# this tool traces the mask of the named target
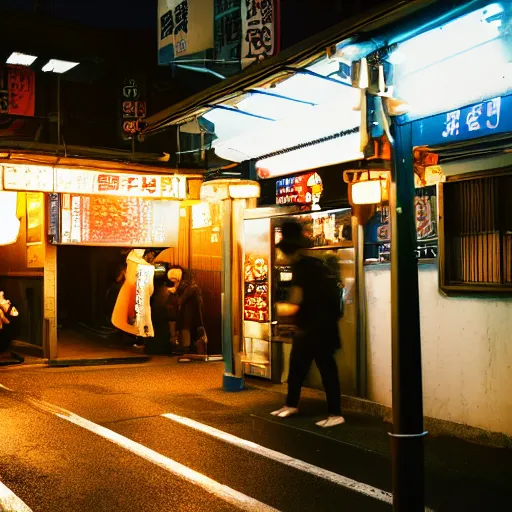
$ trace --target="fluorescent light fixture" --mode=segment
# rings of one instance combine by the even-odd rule
[[[360,149],[360,133],[355,133],[324,142],[257,161],[256,166],[259,177],[264,179],[271,178],[293,174],[300,171],[318,168],[345,162],[361,160],[364,156]]]
[[[341,90],[337,96],[332,96],[322,104],[308,110],[308,115],[305,117],[303,112],[299,112],[294,115],[273,123],[264,129],[248,131],[239,136],[224,141],[215,147],[215,153],[223,159],[238,162],[258,157],[306,143],[344,131],[359,127],[361,123],[361,112],[354,110],[354,106],[358,104],[360,99],[360,93],[358,89],[342,86],[336,86]]]
[[[381,202],[382,197],[381,184],[380,180],[373,180],[369,181],[362,181],[351,184],[351,188],[352,204],[360,205],[363,204],[377,204]]]
[[[501,17],[504,9],[500,3],[494,3],[412,38],[399,44],[395,52],[391,54],[390,61],[400,66],[399,73],[409,73],[426,68],[436,63],[482,45],[499,37],[501,24]]]
[[[28,66],[32,65],[37,58],[38,57],[18,52],[13,52],[7,59],[6,63],[11,65]]]
[[[66,61],[55,59],[50,59],[48,62],[42,69],[43,72],[52,72],[61,74],[66,72],[75,67],[80,63],[76,62]]]
[[[507,94],[512,88],[512,69],[508,61],[508,52],[505,41],[496,39],[466,52],[440,62],[426,69],[422,69],[410,74],[402,76],[397,76],[396,96],[409,104],[409,113],[412,118],[416,118],[456,109],[462,106]]]

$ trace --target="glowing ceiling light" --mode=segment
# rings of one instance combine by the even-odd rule
[[[337,86],[342,88],[344,93],[341,98],[329,101],[310,109],[306,118],[302,112],[279,121],[274,122],[262,130],[252,130],[241,135],[224,141],[215,147],[215,153],[221,158],[236,162],[240,162],[276,152],[330,136],[348,130],[359,128],[361,124],[361,112],[353,110],[360,98],[360,91],[349,87]]]
[[[30,66],[38,57],[18,52],[13,52],[8,58],[6,62],[8,64],[13,65],[26,66]]]
[[[66,72],[75,67],[80,63],[76,62],[66,61],[55,59],[50,59],[48,62],[42,69],[43,72],[52,72],[61,74]]]
[[[264,179],[287,175],[306,170],[318,168],[345,162],[360,160],[364,158],[364,154],[360,150],[360,134],[356,132],[343,137],[337,138],[318,144],[309,146],[293,151],[288,152],[257,161],[256,166],[259,177]]]

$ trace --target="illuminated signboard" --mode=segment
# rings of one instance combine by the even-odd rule
[[[323,189],[322,181],[318,173],[314,172],[281,179],[276,182],[276,203],[281,205],[290,204],[316,204],[319,202]]]
[[[156,200],[141,198],[94,196],[88,196],[72,194],[62,194],[60,204],[61,211],[60,220],[60,243],[69,244],[100,245],[146,247],[176,247],[178,242],[179,214],[179,202],[170,200]]]
[[[186,199],[187,193],[187,184],[185,176],[173,175],[151,175],[105,172],[93,170],[61,168],[50,166],[10,164],[3,166],[3,188],[7,190],[24,190],[38,192],[49,192],[116,196],[165,198],[174,199]]]
[[[186,199],[186,177],[174,175],[170,176],[148,175],[103,172],[55,168],[55,192],[85,194],[115,195],[137,197],[156,197],[182,199]]]
[[[412,122],[413,136],[413,146],[419,146],[443,144],[452,142],[472,139],[509,132],[512,130],[512,117],[510,113],[512,109],[512,95],[503,97],[498,97],[445,113]]]
[[[3,187],[7,190],[22,190],[45,192],[52,192],[54,184],[53,166],[26,165],[14,164],[12,165],[3,165]]]

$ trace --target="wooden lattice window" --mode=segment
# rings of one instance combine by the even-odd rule
[[[512,173],[470,179],[463,179],[443,184],[442,203],[443,247],[441,253],[441,286],[447,290],[454,290],[500,292],[512,293]]]

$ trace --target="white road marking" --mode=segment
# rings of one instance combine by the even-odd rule
[[[7,487],[0,481],[0,510],[3,512],[32,512],[32,510],[17,496]]]
[[[158,466],[202,488],[209,493],[244,511],[251,512],[278,512],[278,510],[220,483],[173,460],[145,446],[104,427],[96,424],[71,412],[43,401],[31,398],[26,398],[27,401],[40,410],[56,415],[60,418],[72,423],[108,440]]]
[[[392,494],[374,487],[338,474],[284,454],[230,434],[188,418],[169,413],[161,415],[176,422],[212,436],[261,456],[284,464],[328,481],[364,495],[384,502],[388,504],[392,504]]]

